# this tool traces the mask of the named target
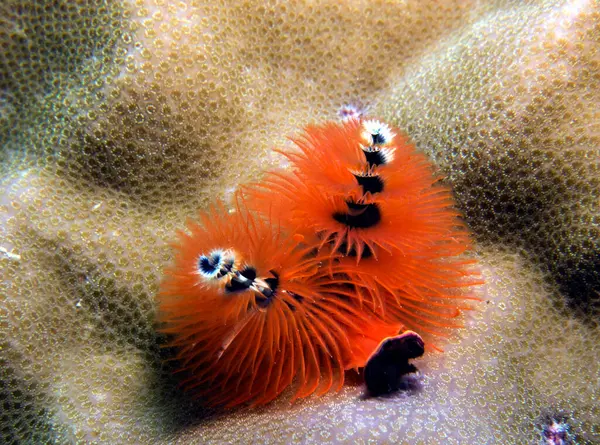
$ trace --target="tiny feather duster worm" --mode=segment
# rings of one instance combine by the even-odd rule
[[[270,204],[279,211],[290,232],[301,233],[317,248],[332,246],[331,251],[344,253],[340,265],[364,296],[381,315],[414,330],[444,336],[440,328],[456,326],[450,320],[469,307],[461,304],[460,300],[475,299],[460,291],[480,282],[472,278],[471,261],[462,256],[470,247],[469,234],[454,206],[451,190],[440,184],[430,161],[402,136],[400,132],[377,120],[350,119],[343,123],[330,122],[320,126],[309,126],[301,137],[294,140],[300,151],[294,152],[279,151],[291,161],[291,171],[273,171],[260,183],[246,187],[251,206],[258,210]]]
[[[473,262],[462,256],[469,247],[469,236],[454,207],[450,190],[438,184],[429,161],[393,129],[378,121],[354,117],[346,121],[308,127],[302,136],[294,140],[299,151],[281,152],[291,161],[292,169],[268,172],[261,183],[246,186],[237,194],[234,211],[228,212],[221,203],[200,215],[200,222],[188,222],[188,232],[179,232],[174,265],[166,271],[159,298],[161,330],[169,335],[184,373],[183,386],[212,405],[264,404],[276,397],[293,384],[297,398],[343,386],[345,370],[377,364],[378,345],[412,328],[412,338],[424,333],[442,335],[445,328],[458,326],[453,320],[471,297],[464,291],[478,282],[470,267]]]
[[[183,382],[184,386],[213,404],[232,406],[248,401],[258,404],[272,400],[296,379],[298,383],[295,397],[303,397],[315,392],[326,392],[334,385],[339,388],[344,383],[344,369],[362,366],[381,338],[395,334],[401,326],[383,322],[374,311],[361,310],[352,291],[341,277],[337,265],[322,266],[333,256],[327,249],[317,253],[299,244],[298,237],[286,237],[277,223],[254,216],[238,203],[235,213],[228,213],[219,205],[201,217],[200,224],[189,222],[189,234],[181,233],[174,267],[168,271],[163,287],[161,307],[167,326],[163,331],[175,335],[171,345],[178,347],[182,367],[191,377]]]

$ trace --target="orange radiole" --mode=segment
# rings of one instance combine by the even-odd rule
[[[342,387],[345,370],[364,367],[370,361],[369,375],[384,375],[376,369],[378,363],[401,363],[405,373],[416,368],[406,362],[417,355],[393,358],[393,354],[411,350],[411,341],[422,352],[421,334],[444,336],[448,328],[461,326],[454,320],[474,297],[468,291],[481,282],[473,268],[474,261],[463,256],[470,247],[469,235],[456,209],[449,189],[439,184],[431,163],[396,130],[377,120],[352,117],[344,122],[310,126],[295,140],[298,151],[280,151],[290,160],[292,169],[268,172],[262,182],[244,186],[236,196],[234,211],[228,212],[220,203],[200,215],[200,222],[188,222],[188,232],[179,232],[174,265],[168,269],[159,294],[161,330],[170,336],[185,375],[183,386],[212,405],[262,404],[271,401],[289,386],[295,386],[295,398]],[[415,332],[401,336],[408,328]]]

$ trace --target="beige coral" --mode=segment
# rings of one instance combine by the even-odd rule
[[[600,167],[598,123],[600,11],[595,0],[513,2],[509,1],[299,2],[282,3],[143,0],[95,2],[13,0],[3,3],[0,24],[0,123],[1,133],[0,258],[2,273],[0,300],[0,435],[5,443],[145,443],[294,442],[335,443],[534,443],[540,436],[535,424],[544,412],[566,411],[580,442],[599,441],[600,337],[594,298],[598,289],[598,171]],[[155,294],[163,267],[171,260],[168,242],[187,217],[216,197],[228,197],[239,182],[256,178],[265,167],[283,162],[269,151],[304,124],[334,117],[337,108],[352,101],[400,126],[446,171],[479,244],[478,252],[488,284],[481,292],[485,300],[446,347],[445,354],[428,354],[417,363],[423,374],[421,392],[385,399],[360,400],[360,387],[347,386],[340,394],[302,401],[290,408],[283,400],[261,409],[217,416],[204,412],[176,390],[154,332]]]

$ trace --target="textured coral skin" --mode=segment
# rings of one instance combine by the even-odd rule
[[[224,442],[303,443],[537,443],[542,435],[535,427],[541,415],[566,414],[581,443],[598,443],[598,371],[600,335],[597,323],[598,258],[599,122],[598,2],[592,0],[341,2],[167,2],[156,0],[94,2],[11,0],[3,2],[0,26],[0,130],[2,189],[0,196],[0,345],[0,437],[6,443],[220,443]],[[175,388],[156,345],[154,297],[164,268],[172,259],[165,241],[186,219],[216,197],[228,198],[232,187],[282,163],[269,149],[285,145],[285,137],[306,124],[334,118],[339,105],[355,102],[402,129],[440,167],[457,193],[460,208],[475,234],[487,284],[479,311],[471,311],[441,353],[419,359],[417,365],[423,374],[422,391],[388,399],[359,400],[360,388],[345,387],[339,395],[230,416],[203,418]]]

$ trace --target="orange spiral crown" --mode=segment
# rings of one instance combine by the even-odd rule
[[[343,122],[308,127],[303,135],[293,140],[299,151],[280,151],[291,163],[291,169],[268,172],[262,182],[243,187],[237,195],[234,212],[227,212],[221,203],[200,216],[200,223],[188,222],[188,233],[180,232],[174,265],[166,271],[160,295],[162,331],[172,336],[170,346],[177,347],[182,372],[187,373],[183,386],[212,405],[262,404],[270,401],[291,385],[296,385],[295,398],[328,391],[332,386],[341,387],[346,369],[364,367],[367,362],[380,363],[382,355],[400,348],[376,347],[381,342],[411,328],[417,332],[403,338],[403,344],[423,333],[444,336],[446,329],[461,326],[455,320],[462,310],[470,309],[464,301],[475,298],[465,292],[480,281],[472,269],[473,261],[463,257],[470,246],[468,232],[454,207],[451,190],[439,184],[431,163],[398,131],[379,121],[352,116]],[[415,367],[403,363],[403,369],[411,370]],[[377,375],[373,364],[368,374]]]

